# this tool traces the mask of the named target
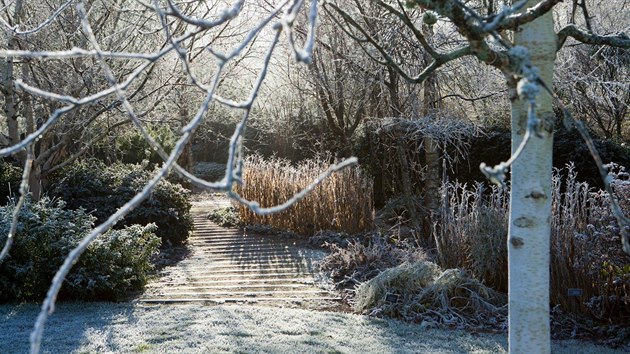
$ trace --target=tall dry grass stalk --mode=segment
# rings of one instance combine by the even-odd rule
[[[337,230],[352,234],[371,229],[374,223],[373,194],[372,181],[357,167],[343,169],[333,174],[304,198],[285,211],[267,216],[259,216],[240,204],[239,209],[241,220],[247,224],[264,224],[280,229],[289,230],[303,234],[312,234],[319,230]],[[291,165],[288,161],[279,159],[265,160],[258,156],[252,156],[245,160],[243,180],[247,183],[239,187],[238,192],[245,198],[258,201],[264,207],[271,206],[283,203],[310,183],[329,167],[327,159],[322,158],[304,161],[297,165]]]
[[[567,166],[565,176],[559,171],[555,171],[553,178],[551,257],[551,300],[554,305],[560,305],[566,310],[572,310],[576,304],[581,312],[587,312],[601,319],[629,320],[630,316],[630,257],[622,251],[617,222],[609,207],[609,197],[604,191],[595,192],[585,183],[578,182],[573,166]],[[507,189],[492,188],[486,191],[480,184],[472,188],[456,183],[447,183],[442,186],[443,202],[440,222],[436,226],[436,241],[439,265],[445,268],[462,267],[468,269],[488,286],[500,291],[507,291],[507,233],[509,194]],[[612,184],[626,212],[630,211],[630,182],[627,174],[619,168],[613,168],[611,172]],[[581,288],[584,294],[578,299],[569,297],[566,291],[570,288]]]
[[[479,183],[470,188],[466,184],[454,183],[447,183],[442,185],[442,205],[440,218],[434,233],[438,254],[438,261],[441,267],[446,269],[453,268],[465,268],[470,270],[478,279],[483,280],[485,284],[499,291],[507,291],[507,249],[506,245],[509,202],[509,193],[507,189],[494,186],[489,188]],[[497,269],[506,269],[498,272]]]
[[[574,168],[570,165],[567,169],[567,177],[563,186],[558,174],[554,176],[554,189],[551,250],[551,279],[552,285],[551,301],[567,309],[571,309],[577,303],[581,311],[586,311],[601,319],[630,320],[630,257],[621,250],[620,231],[617,221],[610,209],[610,199],[606,192],[600,191],[595,192],[585,183],[579,183]],[[612,164],[609,175],[612,179],[612,186],[620,201],[621,206],[626,213],[630,212],[630,182],[624,170]],[[583,295],[578,299],[567,297],[568,288],[583,288]]]

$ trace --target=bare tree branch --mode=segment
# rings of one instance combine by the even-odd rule
[[[568,37],[572,37],[582,43],[594,45],[605,45],[627,49],[630,49],[630,37],[625,33],[620,33],[616,35],[599,35],[582,30],[574,24],[569,24],[558,32],[558,45],[557,50],[560,50],[564,45]]]

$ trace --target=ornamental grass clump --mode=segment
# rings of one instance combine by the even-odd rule
[[[573,165],[568,165],[566,169],[554,171],[553,178],[550,263],[551,280],[551,302],[568,312],[577,311],[591,315],[597,319],[615,322],[623,322],[630,318],[630,256],[624,253],[621,246],[619,225],[610,208],[610,197],[606,192],[593,190],[587,183],[579,182]],[[502,292],[507,292],[507,248],[506,243],[508,220],[509,189],[492,188],[488,190],[479,185],[471,189],[456,183],[449,183],[442,186],[443,204],[439,223],[436,228],[437,261],[441,267],[466,269],[487,286]],[[612,186],[626,215],[630,212],[630,176],[619,166],[609,165]],[[581,289],[581,297],[568,296],[568,289]]]
[[[371,229],[374,221],[373,202],[373,189],[372,182],[359,167],[350,167],[334,173],[305,197],[283,212],[265,216],[257,215],[244,206],[239,205],[239,214],[243,224],[265,224],[277,229],[288,230],[299,233],[311,235],[320,230],[333,230],[342,231],[352,234]],[[264,208],[284,203],[296,193],[302,190],[328,168],[329,164],[325,159],[306,160],[296,165],[281,159],[264,160],[258,156],[245,159],[243,176],[244,184],[238,188],[238,194],[249,200],[258,201]]]
[[[353,305],[356,311],[362,311],[374,307],[381,306],[388,301],[387,296],[392,294],[397,301],[399,296],[408,296],[420,291],[427,286],[440,274],[441,270],[435,263],[425,261],[412,263],[406,262],[396,267],[387,269],[380,273],[380,274],[359,286],[356,291],[356,297]]]
[[[470,188],[465,184],[455,183],[445,183],[441,188],[442,196],[442,205],[439,223],[436,228],[435,237],[438,264],[445,268],[466,268],[478,279],[488,286],[499,291],[507,292],[507,249],[506,245],[509,201],[509,190],[495,186],[488,188],[479,183]]]
[[[414,263],[404,263],[394,268],[386,270],[357,288],[354,307],[357,311],[402,318],[406,320],[432,325],[444,325],[456,327],[485,326],[489,323],[494,324],[505,320],[507,296],[484,285],[462,269],[451,269],[443,270],[432,262],[425,261]]]

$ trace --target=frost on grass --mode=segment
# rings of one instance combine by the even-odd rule
[[[460,269],[451,269],[443,270],[431,262],[419,262],[415,263],[404,263],[394,268],[388,269],[369,281],[358,287],[354,306],[356,310],[376,315],[386,315],[422,323],[424,326],[443,325],[460,328],[497,325],[502,326],[505,320],[506,310],[506,296],[495,291],[476,280],[465,271]]]

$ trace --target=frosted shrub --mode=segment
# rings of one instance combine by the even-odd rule
[[[17,301],[42,301],[55,273],[65,257],[92,228],[95,218],[82,209],[67,210],[63,201],[44,198],[37,202],[27,201],[20,214],[15,241],[9,256],[0,266],[0,302]],[[122,298],[132,291],[141,289],[146,283],[147,273],[152,269],[151,258],[158,250],[160,240],[154,234],[156,227],[152,224],[147,226],[134,225],[120,230],[111,230],[93,242],[75,265],[66,279],[66,283],[60,295],[61,298],[113,300]],[[13,209],[12,205],[0,207],[0,243],[5,243],[10,225]]]

